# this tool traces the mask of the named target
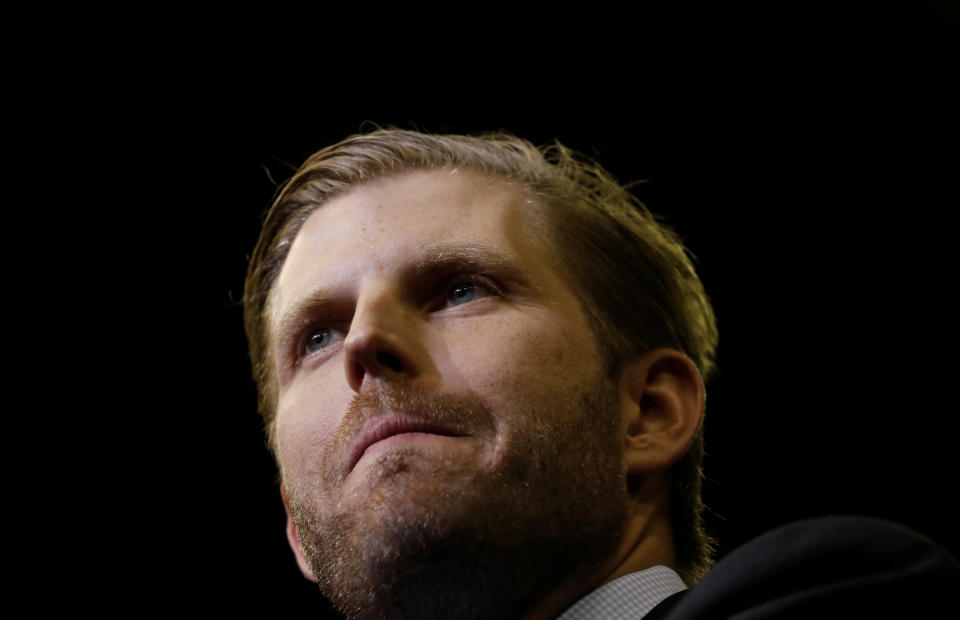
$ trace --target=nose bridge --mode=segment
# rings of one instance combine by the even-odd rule
[[[388,331],[392,331],[399,328],[399,324],[403,321],[402,315],[404,311],[400,293],[386,282],[380,281],[369,282],[361,292],[358,298],[350,328],[351,334],[366,329],[382,329]]]
[[[360,293],[344,346],[347,381],[356,392],[360,391],[365,381],[377,379],[394,379],[411,378],[420,373],[423,362],[423,355],[417,311],[398,289],[382,282],[372,282]]]

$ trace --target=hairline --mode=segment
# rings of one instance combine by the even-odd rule
[[[546,226],[547,235],[537,235],[535,241],[557,259],[558,275],[576,294],[613,376],[624,362],[649,349],[667,345],[691,357],[705,382],[715,369],[716,329],[714,313],[682,241],[597,162],[557,144],[539,147],[505,132],[474,136],[436,135],[392,129],[352,136],[313,154],[279,191],[261,230],[261,242],[270,223],[269,244],[256,247],[247,282],[258,284],[246,297],[257,311],[244,321],[256,353],[254,372],[260,391],[260,409],[267,420],[271,451],[274,447],[277,398],[273,344],[275,338],[265,312],[290,249],[283,247],[296,237],[308,217],[324,204],[371,182],[418,170],[460,169],[519,186],[537,198],[538,208],[528,221]],[[690,452],[670,469],[679,482],[671,480],[671,512],[675,495],[686,516],[673,519],[685,535],[675,536],[674,543],[686,559],[680,573],[696,581],[711,561],[713,540],[702,529],[702,426]],[[627,278],[642,289],[651,284],[653,304],[637,308],[616,296],[608,303],[610,286],[632,260],[639,260],[648,271]],[[576,252],[600,250],[587,270],[582,269]],[[640,245],[626,257],[623,248],[638,241]],[[602,246],[612,240],[617,244],[610,254]],[[637,236],[638,229],[648,227],[652,234]],[[284,214],[271,219],[280,206]]]

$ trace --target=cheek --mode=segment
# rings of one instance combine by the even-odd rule
[[[349,396],[336,396],[345,392],[341,390],[337,392],[327,389],[328,383],[320,372],[286,388],[278,403],[277,416],[277,437],[281,467],[284,481],[304,480],[314,477],[324,469],[320,459],[326,445],[331,441],[349,403]]]
[[[508,316],[484,321],[482,326],[474,325],[445,334],[443,350],[446,359],[438,361],[446,380],[458,381],[487,396],[494,396],[512,391],[512,397],[531,396],[552,385],[595,373],[599,358],[592,336],[576,322],[558,320],[550,316],[525,317],[525,321],[518,321],[515,317]]]

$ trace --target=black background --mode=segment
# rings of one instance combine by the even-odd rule
[[[905,523],[959,552],[955,495],[957,325],[953,212],[957,206],[956,78],[957,24],[955,4],[905,3],[880,9],[717,9],[646,18],[611,15],[581,22],[570,31],[504,19],[474,19],[478,32],[439,28],[375,38],[365,23],[316,30],[313,50],[297,54],[245,34],[225,39],[248,47],[208,45],[204,28],[189,33],[186,53],[170,32],[128,66],[122,49],[106,46],[89,64],[110,63],[111,71],[87,75],[85,62],[66,60],[72,81],[68,101],[50,102],[64,131],[38,141],[52,159],[66,140],[94,199],[92,208],[65,207],[80,225],[98,228],[66,264],[104,288],[106,304],[97,304],[95,377],[86,386],[103,411],[79,424],[96,430],[89,457],[108,489],[109,499],[83,507],[98,525],[86,553],[113,558],[103,580],[142,593],[141,604],[206,611],[320,609],[321,597],[299,574],[285,541],[283,513],[271,458],[264,447],[242,329],[240,299],[247,258],[275,188],[311,152],[376,123],[439,132],[473,132],[504,129],[538,143],[556,140],[600,159],[621,181],[649,180],[635,191],[652,210],[665,216],[695,254],[720,324],[719,374],[709,387],[706,423],[709,527],[720,540],[720,555],[767,529],[797,518],[842,512],[874,515]],[[301,43],[305,26],[290,19]]]

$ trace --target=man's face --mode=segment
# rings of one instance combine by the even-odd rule
[[[524,604],[546,584],[580,566],[601,562],[615,547],[626,521],[626,491],[622,454],[620,396],[614,382],[605,376],[595,339],[576,298],[536,239],[523,193],[505,183],[462,172],[424,171],[377,179],[327,203],[311,215],[294,241],[274,290],[270,311],[278,386],[277,427],[278,456],[291,514],[307,561],[325,593],[352,614],[385,607],[426,614],[428,609],[413,610],[424,598],[440,600],[436,593],[477,589],[470,607],[481,613],[479,600],[500,598],[501,612]],[[464,601],[450,601],[462,618]]]

